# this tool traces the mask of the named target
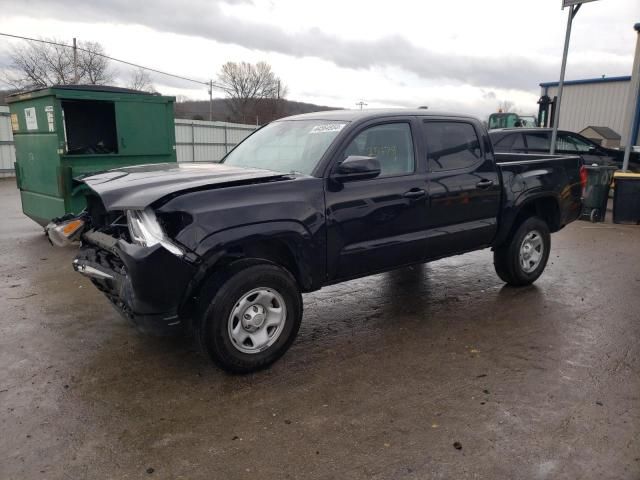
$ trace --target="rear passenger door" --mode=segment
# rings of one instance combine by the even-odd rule
[[[424,119],[423,124],[423,135],[427,158],[429,199],[426,219],[429,257],[433,258],[488,246],[495,237],[500,200],[501,187],[490,145],[482,141],[482,132],[472,122],[463,120],[438,120]]]

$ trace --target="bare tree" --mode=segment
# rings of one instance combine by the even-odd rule
[[[503,113],[508,113],[512,111],[515,105],[515,103],[511,101],[507,100],[502,100],[504,101],[499,102],[498,107],[499,111]]]
[[[113,78],[108,59],[104,57],[104,49],[99,43],[91,42],[79,43],[77,53],[77,63],[74,63],[73,48],[49,43],[29,42],[12,48],[9,54],[11,61],[11,72],[6,75],[6,82],[19,89],[30,87],[41,87],[59,84],[71,84],[76,83],[76,72],[79,84],[105,84],[111,82]],[[63,43],[54,39],[47,40],[56,43]]]
[[[255,107],[258,100],[267,99],[278,99],[284,96],[286,89],[283,83],[272,70],[270,65],[264,62],[259,62],[255,65],[245,62],[238,63],[234,62],[228,62],[223,65],[218,77],[218,83],[228,96],[228,103],[234,115],[245,118],[249,113],[249,107]]]
[[[152,83],[151,76],[144,68],[139,68],[133,72],[131,76],[127,87],[136,90],[148,92],[152,93],[156,91]]]
[[[110,68],[109,61],[105,56],[105,51],[101,44],[94,42],[88,42],[84,43],[80,43],[79,47],[83,49],[78,51],[79,83],[99,85],[103,85],[113,82],[113,72]]]

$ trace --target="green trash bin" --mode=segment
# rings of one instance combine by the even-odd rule
[[[587,180],[583,195],[583,199],[582,218],[595,222],[599,222],[604,221],[606,214],[607,204],[609,196],[610,185],[615,171],[617,170],[617,166],[595,165],[584,165],[587,175]]]
[[[16,153],[15,169],[17,185],[20,190],[23,213],[44,227],[51,219],[70,213],[77,214],[85,208],[83,190],[85,186],[72,180],[76,177],[123,166],[154,163],[176,162],[174,112],[174,98],[116,87],[83,85],[67,85],[42,88],[8,96]]]

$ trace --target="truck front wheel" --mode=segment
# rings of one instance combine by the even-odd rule
[[[302,319],[302,299],[296,281],[289,272],[273,264],[255,264],[237,269],[233,269],[215,283],[217,287],[212,291],[205,291],[201,300],[201,315],[199,327],[196,332],[200,345],[215,363],[227,371],[233,373],[249,373],[269,366],[285,353],[296,337]]]
[[[537,217],[529,217],[519,225],[507,242],[494,250],[494,267],[499,277],[508,284],[514,286],[522,286],[531,284],[541,275],[546,266],[550,251],[550,234],[548,226],[544,221]]]

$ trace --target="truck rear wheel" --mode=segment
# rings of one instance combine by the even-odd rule
[[[281,357],[288,349],[296,337],[302,319],[302,299],[296,281],[289,272],[273,264],[255,264],[232,270],[209,285],[219,287],[210,292],[205,292],[201,300],[201,312],[200,325],[196,332],[201,347],[217,365],[231,373],[249,373],[267,367]]]
[[[530,217],[521,223],[506,243],[494,250],[494,267],[499,277],[508,284],[514,286],[522,286],[531,284],[541,275],[546,266],[550,251],[550,234],[548,226],[544,221],[537,217]]]

